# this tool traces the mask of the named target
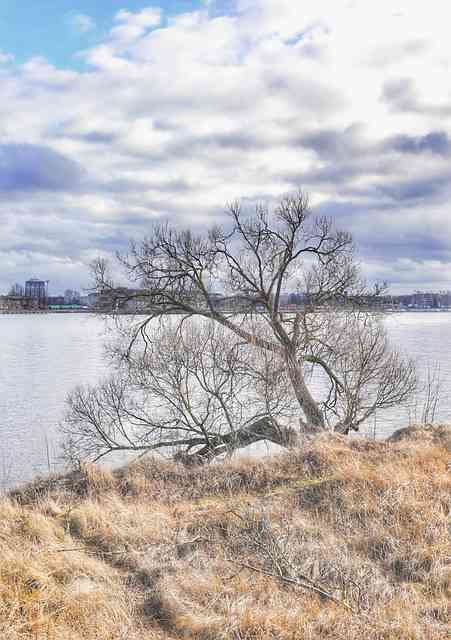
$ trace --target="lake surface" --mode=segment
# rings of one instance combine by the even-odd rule
[[[0,487],[7,487],[32,478],[38,474],[58,470],[58,425],[64,414],[66,396],[76,384],[94,382],[105,375],[103,342],[106,328],[103,320],[95,316],[78,314],[66,315],[49,314],[45,315],[0,315],[0,425],[2,446],[0,450]],[[387,316],[385,321],[390,338],[396,347],[416,360],[420,376],[424,376],[428,368],[440,367],[441,389],[436,421],[451,422],[451,313],[400,313]],[[381,413],[365,429],[369,435],[375,430],[377,437],[385,437],[398,428],[421,419],[423,401],[421,397],[408,408]]]

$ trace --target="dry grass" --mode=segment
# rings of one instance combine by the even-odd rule
[[[308,639],[437,640],[449,637],[451,586],[449,428],[414,429],[389,443],[326,437],[307,443],[302,450],[264,460],[246,459],[192,470],[150,458],[114,473],[88,467],[77,473],[34,483],[0,501],[0,638],[7,640],[135,640],[190,638],[202,640],[293,640]]]

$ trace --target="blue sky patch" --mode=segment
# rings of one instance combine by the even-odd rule
[[[153,3],[148,0],[83,0],[3,0],[0,4],[0,52],[13,55],[16,62],[23,63],[33,57],[44,57],[57,67],[79,69],[84,66],[81,58],[75,55],[82,49],[90,47],[105,38],[113,24],[114,16],[122,9],[132,12],[137,12],[149,6],[161,7],[164,18],[197,9],[206,5],[200,0],[163,0]]]

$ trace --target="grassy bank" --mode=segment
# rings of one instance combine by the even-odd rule
[[[244,460],[193,470],[155,460],[142,461],[114,474],[93,468],[63,478],[35,483],[0,501],[0,637],[5,640],[24,638],[67,640],[136,640],[194,638],[201,640],[348,639],[445,639],[451,614],[450,502],[451,498],[450,461],[451,439],[449,428],[411,430],[396,442],[353,441],[335,437],[315,440],[302,450],[264,460]]]

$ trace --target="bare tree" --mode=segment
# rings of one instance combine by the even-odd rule
[[[290,425],[296,418],[296,408],[290,384],[279,355],[272,352],[259,353],[231,336],[229,331],[210,322],[187,325],[182,332],[176,321],[154,327],[151,341],[143,348],[133,350],[125,360],[121,358],[122,348],[118,346],[116,356],[120,364],[114,374],[98,386],[76,388],[69,397],[69,410],[63,429],[66,435],[66,453],[72,457],[95,460],[108,453],[127,450],[140,451],[164,449],[184,460],[206,460],[261,440],[287,445],[296,441],[296,432]]]
[[[99,387],[77,390],[71,395],[65,430],[72,449],[83,457],[98,457],[114,450],[181,449],[184,459],[206,460],[259,440],[269,440],[285,445],[293,442],[296,433],[329,430],[345,433],[354,430],[376,410],[391,407],[405,400],[415,387],[414,366],[391,349],[377,313],[360,280],[354,257],[354,248],[350,234],[335,230],[330,220],[312,216],[304,193],[282,199],[273,213],[259,205],[251,215],[245,215],[237,202],[229,206],[229,226],[216,226],[200,236],[165,225],[155,226],[149,238],[133,245],[129,254],[119,258],[136,289],[114,287],[103,260],[93,264],[100,307],[109,313],[120,312],[138,300],[140,316],[127,328],[114,352],[118,368],[115,376]],[[280,301],[283,291],[296,287],[303,292],[303,307],[295,312],[284,311]]]

